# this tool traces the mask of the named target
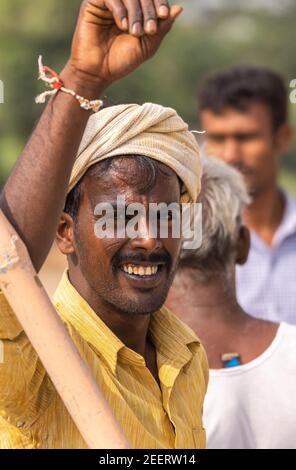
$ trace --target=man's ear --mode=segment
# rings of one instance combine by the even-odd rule
[[[236,258],[236,263],[240,265],[244,265],[247,260],[250,248],[250,232],[248,228],[246,226],[242,225],[240,228],[237,242],[236,253],[237,253]]]
[[[293,131],[291,126],[287,123],[285,123],[280,126],[276,132],[276,138],[275,136],[276,146],[278,150],[278,154],[281,155],[286,154],[290,149],[292,144],[293,138]]]
[[[60,220],[56,234],[56,242],[58,246],[60,251],[65,255],[69,255],[75,252],[74,241],[74,223],[72,218],[68,213],[63,212],[61,216]]]

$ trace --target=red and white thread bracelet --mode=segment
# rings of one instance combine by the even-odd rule
[[[56,95],[60,91],[68,94],[74,97],[79,103],[81,108],[87,110],[91,110],[94,112],[98,112],[103,105],[103,100],[90,100],[79,95],[72,90],[65,88],[62,80],[56,72],[48,67],[43,65],[42,60],[42,56],[40,55],[38,60],[39,70],[39,79],[45,82],[52,90],[44,92],[36,97],[35,102],[39,104],[40,103],[45,103],[47,98]]]

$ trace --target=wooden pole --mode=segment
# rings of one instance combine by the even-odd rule
[[[71,338],[68,331],[62,322],[41,283],[34,269],[25,245],[19,237],[1,210],[0,213],[0,288],[3,292],[48,373],[60,396],[89,448],[96,449],[116,449],[131,448],[121,428],[87,366],[82,359]]]

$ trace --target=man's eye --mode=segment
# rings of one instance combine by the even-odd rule
[[[208,140],[213,143],[223,143],[225,139],[224,136],[214,135],[212,135],[208,137]]]
[[[114,216],[114,220],[118,222],[119,221],[123,221],[127,222],[134,218],[136,216],[134,215],[129,215],[122,213],[115,213]]]
[[[108,220],[114,220],[115,218],[113,213],[106,213],[105,218]]]
[[[250,134],[245,134],[239,135],[237,136],[237,140],[241,143],[242,143],[254,140],[258,138],[258,135],[254,133]]]
[[[168,215],[163,216],[163,219],[166,220],[172,220],[172,218],[173,218],[171,213],[166,214]]]
[[[113,218],[114,216],[112,212],[111,213],[109,212],[103,211],[103,212],[99,214],[95,214],[95,219],[98,220],[102,219],[103,218],[108,220]]]

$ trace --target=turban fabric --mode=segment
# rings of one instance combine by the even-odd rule
[[[171,168],[179,177],[183,183],[182,202],[191,202],[196,200],[200,190],[201,169],[198,146],[194,136],[188,129],[188,125],[179,117],[175,110],[150,103],[146,103],[142,105],[133,104],[112,106],[104,109],[92,115],[89,120],[77,154],[70,180],[68,192],[73,188],[91,166],[105,159],[116,156],[135,155],[144,155],[160,162]]]

